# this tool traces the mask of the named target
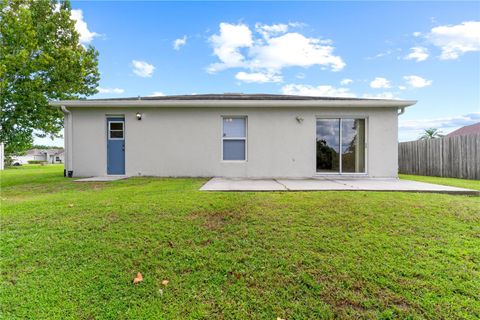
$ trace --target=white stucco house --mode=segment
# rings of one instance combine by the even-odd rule
[[[2,143],[0,143],[0,170],[4,170],[4,164],[5,160],[4,153],[4,144]]]
[[[416,101],[345,98],[337,98],[260,94],[209,94],[205,95],[194,95],[60,101],[51,102],[51,106],[61,108],[65,115],[65,175],[77,177],[115,175],[140,176],[187,177],[306,178],[331,175],[354,177],[397,177],[398,168],[397,143],[399,113],[404,113],[404,108],[413,105]]]

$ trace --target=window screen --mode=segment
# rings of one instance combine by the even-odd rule
[[[222,158],[223,160],[240,161],[246,161],[246,117],[223,117],[223,130],[222,139],[223,153]]]

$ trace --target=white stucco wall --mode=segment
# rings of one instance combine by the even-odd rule
[[[2,143],[0,143],[0,170],[4,170],[4,144]]]
[[[106,175],[106,115],[125,115],[125,142],[126,174],[130,176],[177,176],[208,177],[213,176],[261,178],[266,177],[312,177],[316,175],[316,117],[332,117],[367,118],[367,175],[371,177],[397,177],[397,108],[253,108],[249,107],[229,108],[156,108],[152,107],[138,108],[101,108],[69,107],[72,114],[72,169],[75,176],[91,176]],[[248,116],[248,124],[247,161],[234,163],[221,161],[222,116]],[[136,119],[136,112],[141,112],[144,116],[140,121]],[[297,116],[304,118],[302,124],[296,121]]]

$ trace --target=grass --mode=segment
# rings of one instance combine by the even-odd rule
[[[405,179],[423,182],[450,186],[470,189],[475,190],[480,190],[480,180],[472,180],[453,178],[438,177],[428,176],[422,176],[412,175],[400,174],[400,179]]]
[[[456,195],[376,192],[282,192],[209,193],[197,191],[206,179],[177,179],[137,178],[105,183],[77,183],[62,177],[62,166],[31,166],[1,172],[0,295],[0,319],[247,319],[382,318],[478,319],[480,315],[480,198]],[[135,286],[132,281],[138,271],[144,275],[144,281]],[[168,285],[161,284],[167,278]]]

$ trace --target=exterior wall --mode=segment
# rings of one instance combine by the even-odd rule
[[[47,154],[38,154],[33,156],[33,160],[38,161],[48,161],[48,159],[46,158],[48,158]]]
[[[0,143],[0,170],[4,170],[4,144],[2,143]]]
[[[176,176],[209,177],[213,176],[258,178],[267,177],[316,177],[316,117],[355,117],[367,119],[367,175],[371,177],[397,177],[397,108],[389,108],[225,108],[77,108],[71,107],[72,119],[72,168],[74,176],[97,176],[106,175],[107,152],[106,145],[106,115],[125,115],[125,142],[126,176]],[[222,116],[248,116],[247,162],[226,162],[221,160]],[[143,114],[142,120],[135,119],[137,111]],[[300,124],[295,117],[300,117],[304,119]]]

